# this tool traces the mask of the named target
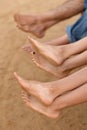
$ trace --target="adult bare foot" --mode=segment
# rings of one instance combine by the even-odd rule
[[[22,95],[23,100],[27,106],[40,113],[47,116],[47,117],[52,118],[57,118],[59,116],[59,112],[54,110],[51,108],[49,107],[51,106],[46,106],[44,105],[34,97],[29,95],[25,92],[23,92]]]
[[[49,61],[39,54],[37,50],[32,46],[34,45],[26,45],[22,47],[24,48],[23,49],[27,52],[28,52],[29,56],[30,54],[31,59],[35,64],[36,66],[47,72],[48,72],[53,75],[57,77],[58,78],[62,78],[68,75],[69,73],[69,71],[65,72],[62,71],[62,66],[55,66],[49,62]]]
[[[48,105],[53,104],[51,103],[55,100],[56,96],[54,91],[54,87],[57,85],[53,82],[54,83],[50,82],[52,83],[47,82],[47,83],[36,81],[31,81],[25,80],[19,76],[18,76],[16,72],[14,72],[14,75],[17,80],[21,86],[23,90],[24,90],[30,94],[34,96],[40,100],[45,104]],[[59,90],[59,96],[61,92]],[[58,94],[57,95],[58,97]]]
[[[17,22],[17,24],[18,28],[22,30],[23,31],[31,33],[40,38],[44,37],[46,29],[51,26],[52,22],[53,21],[49,21],[45,20],[46,19],[41,16],[37,15],[27,15],[15,14],[14,17],[15,22]]]
[[[31,44],[37,49],[39,53],[45,57],[45,58],[49,60],[49,62],[53,63],[53,64],[58,66],[58,65],[62,64],[62,61],[63,63],[65,56],[64,58],[64,54],[62,46],[57,46],[59,47],[55,46],[54,46],[42,44],[38,42],[30,37],[28,37],[30,44]]]

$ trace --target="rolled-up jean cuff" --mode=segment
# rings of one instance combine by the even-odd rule
[[[66,30],[66,32],[68,36],[70,43],[72,43],[81,39],[85,37],[87,37],[87,9],[85,10],[84,11],[84,12],[82,16],[73,24],[72,25],[67,27]]]
[[[66,32],[68,36],[69,42],[72,43],[76,41],[75,37],[71,34],[72,24],[70,27],[69,25],[66,29]]]
[[[87,8],[87,0],[84,0],[84,6],[86,10]]]

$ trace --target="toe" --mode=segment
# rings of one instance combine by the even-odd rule
[[[23,80],[22,79],[15,71],[14,74],[15,77],[19,82]]]
[[[35,48],[41,55],[44,55],[44,52],[45,52],[45,48],[46,50],[49,49],[49,46],[48,45],[44,45],[41,43],[37,41],[29,36],[28,36],[28,39],[31,45],[33,45]],[[48,47],[48,48],[47,47]],[[47,48],[47,49],[46,49]]]
[[[29,26],[27,25],[17,24],[17,27],[21,30],[26,32],[30,32]]]
[[[20,19],[19,18],[19,14],[16,13],[14,16],[14,19],[17,23]]]
[[[32,49],[30,45],[26,45],[22,47],[23,50],[27,52],[32,52]]]
[[[23,90],[24,89],[26,91],[27,91],[27,87],[28,87],[27,81],[22,78],[15,72],[14,71],[14,75],[17,80],[21,86]]]
[[[28,35],[28,39],[32,45],[33,44],[35,46],[39,44],[38,42],[29,36]]]
[[[25,20],[23,15],[16,13],[14,16],[14,18],[15,22],[16,22],[21,25],[21,26],[26,25]]]

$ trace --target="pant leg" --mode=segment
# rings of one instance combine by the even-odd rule
[[[86,10],[87,8],[87,0],[84,0],[84,4]]]
[[[66,30],[68,36],[70,41],[70,43],[72,43],[81,39],[87,36],[87,10],[86,8],[82,16],[72,25],[67,27]],[[87,1],[87,0],[86,0],[86,1]]]

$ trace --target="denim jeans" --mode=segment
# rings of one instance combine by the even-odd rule
[[[83,13],[81,17],[72,25],[67,27],[66,30],[68,37],[70,41],[70,43],[72,43],[81,39],[87,36],[87,0],[84,1],[85,5],[84,3],[84,8],[85,8]]]

